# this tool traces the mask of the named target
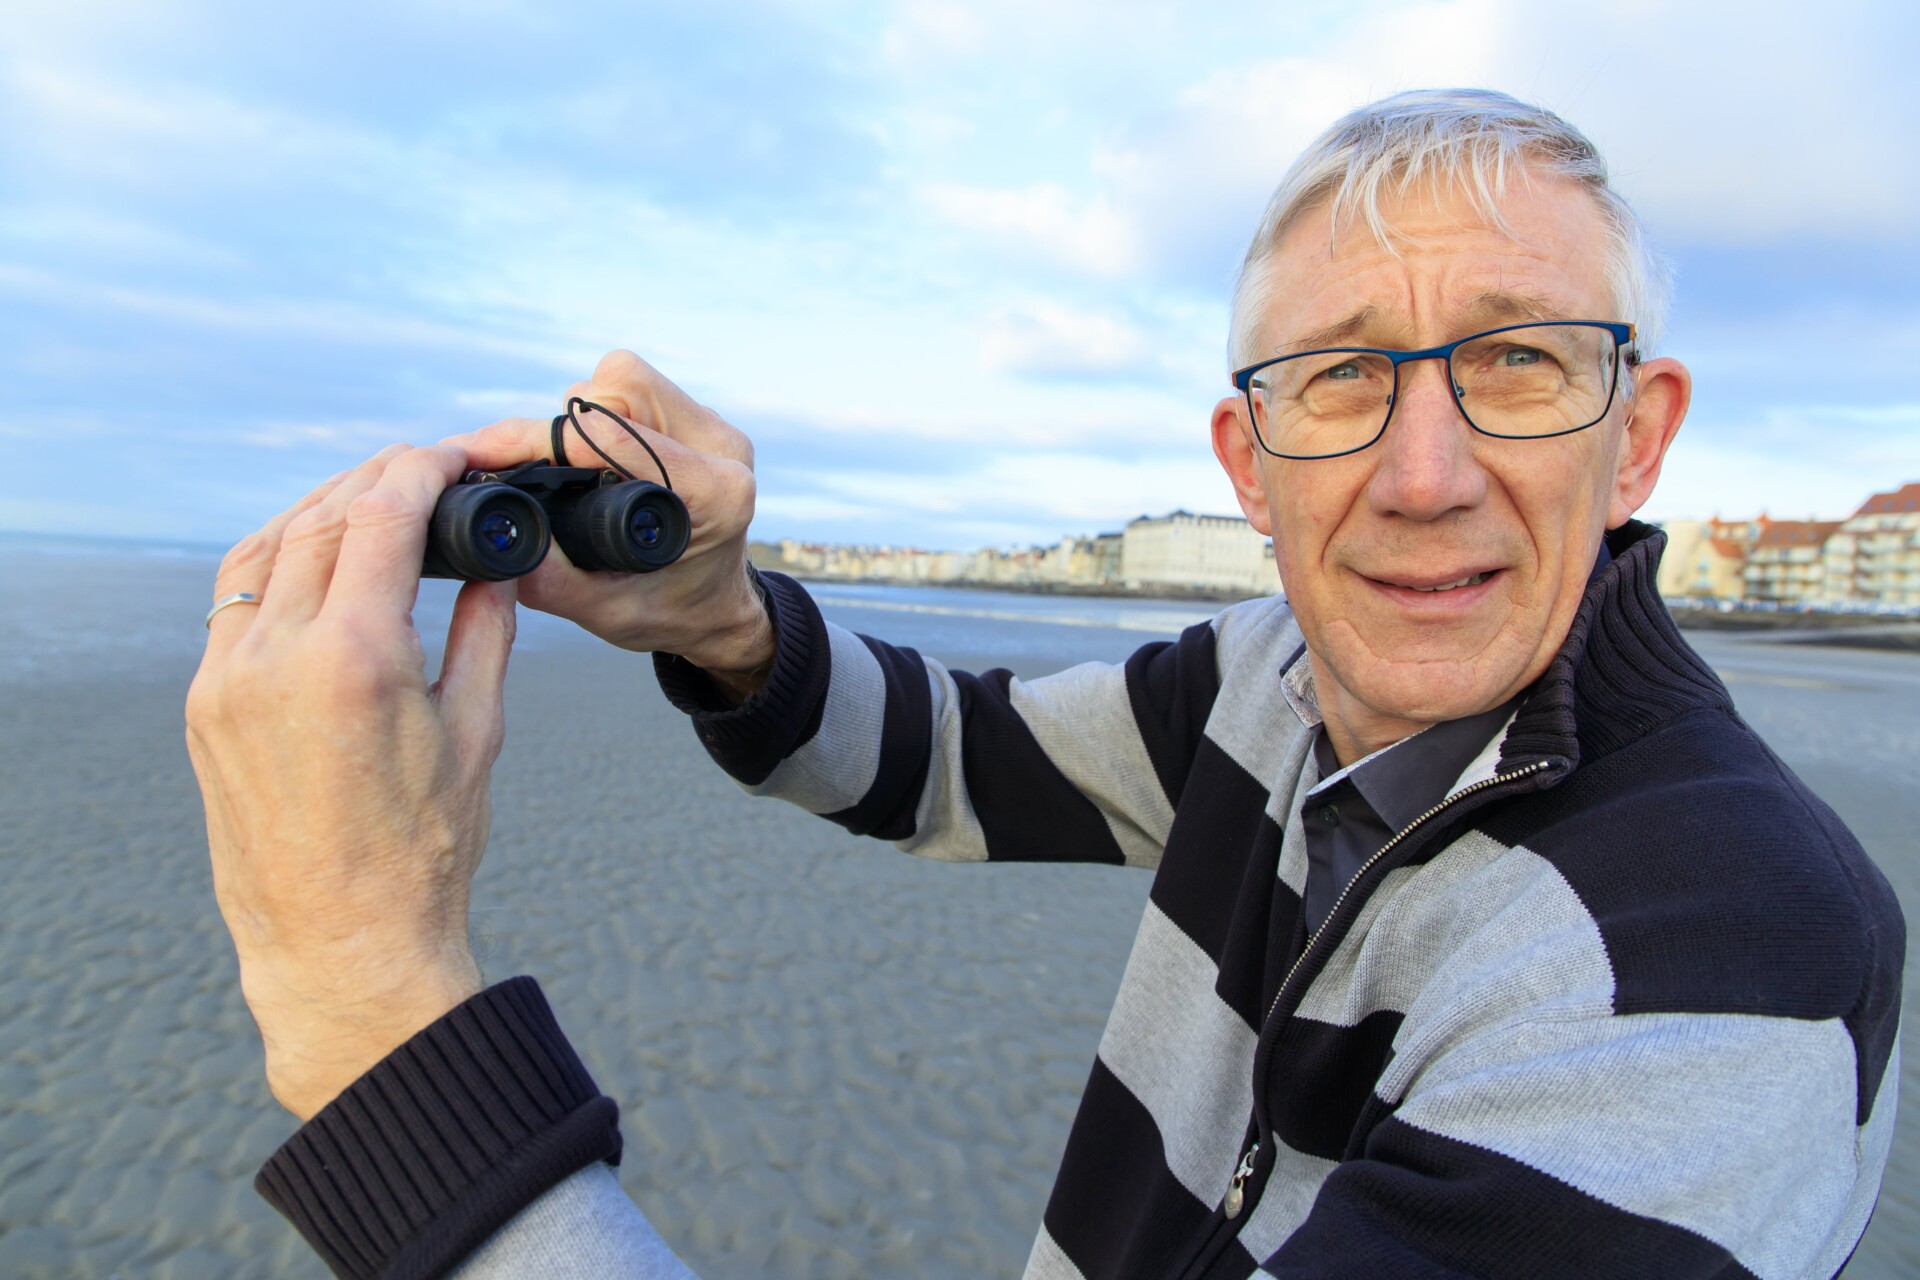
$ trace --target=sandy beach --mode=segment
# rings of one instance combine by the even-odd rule
[[[494,837],[476,889],[475,930],[489,977],[535,974],[604,1090],[622,1100],[627,1148],[621,1181],[670,1242],[706,1277],[1015,1276],[1024,1261],[1148,887],[1147,874],[1093,867],[956,867],[924,863],[736,789],[701,753],[687,724],[660,699],[647,661],[531,618],[509,680],[509,745],[496,773]],[[253,1172],[294,1124],[271,1100],[208,879],[201,813],[181,738],[181,701],[197,657],[211,561],[16,548],[0,620],[0,868],[0,1274],[12,1277],[323,1277],[328,1273],[249,1186]],[[1920,920],[1919,658],[1700,637],[1753,724],[1852,825]],[[898,598],[823,588],[829,615],[967,665],[1006,664],[1029,676],[1083,657],[1119,657],[1179,615],[1093,613],[1022,621],[902,608]],[[1920,1125],[1904,1116],[1880,1209],[1849,1277],[1886,1278],[1920,1271]],[[438,590],[420,610],[424,631],[445,614]],[[1005,606],[1069,612],[1072,603]]]

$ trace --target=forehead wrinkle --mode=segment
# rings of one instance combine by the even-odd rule
[[[1505,324],[1532,321],[1562,321],[1574,318],[1562,307],[1539,294],[1520,291],[1494,289],[1478,293],[1456,311],[1457,321],[1451,326],[1454,338]],[[1278,347],[1273,354],[1292,354],[1311,350],[1363,344],[1362,340],[1372,331],[1377,336],[1382,328],[1399,331],[1404,327],[1371,302],[1344,318],[1304,334]],[[1384,319],[1387,324],[1376,327]]]
[[[1285,354],[1350,343],[1367,329],[1380,312],[1380,308],[1370,303],[1346,317],[1308,332],[1276,348],[1276,354]]]
[[[1462,310],[1462,317],[1475,324],[1538,321],[1561,321],[1574,319],[1559,306],[1541,295],[1513,290],[1489,290],[1481,293],[1470,300]]]

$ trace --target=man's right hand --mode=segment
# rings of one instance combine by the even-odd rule
[[[573,567],[556,544],[536,571],[520,580],[519,602],[571,620],[613,644],[633,650],[672,652],[705,669],[728,695],[740,700],[760,686],[774,654],[773,635],[764,607],[746,571],[746,537],[754,506],[753,448],[745,435],[692,399],[632,352],[614,351],[600,360],[590,381],[573,385],[567,392],[622,415],[659,454],[691,516],[691,539],[679,562],[650,574],[587,572]],[[550,456],[553,448],[550,420],[511,419],[445,441],[465,449],[474,467],[496,469]],[[594,442],[639,479],[656,479],[659,471],[643,449],[616,426],[601,419]],[[603,462],[568,427],[564,463],[599,467]],[[583,415],[590,431],[599,415]]]

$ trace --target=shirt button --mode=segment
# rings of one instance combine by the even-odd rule
[[[1330,827],[1338,826],[1340,822],[1340,815],[1336,806],[1329,804],[1320,809],[1318,816],[1322,823]]]

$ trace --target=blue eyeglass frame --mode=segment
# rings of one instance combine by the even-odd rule
[[[1345,456],[1363,450],[1381,439],[1398,404],[1400,365],[1416,361],[1439,358],[1449,362],[1448,389],[1463,419],[1476,432],[1495,439],[1546,439],[1588,429],[1605,418],[1618,391],[1620,369],[1637,367],[1640,359],[1634,350],[1635,326],[1630,323],[1568,320],[1528,322],[1501,326],[1472,334],[1441,346],[1411,351],[1361,347],[1343,347],[1315,349],[1272,358],[1238,370],[1232,376],[1233,385],[1244,395],[1256,442],[1270,455],[1293,460],[1314,460]],[[1607,401],[1595,418],[1580,426],[1536,436],[1511,436],[1489,431],[1476,424],[1460,398],[1460,390],[1450,375],[1450,358],[1459,346],[1496,334],[1540,327],[1569,327],[1591,327],[1606,331],[1614,338],[1616,362]],[[1372,354],[1384,356],[1391,362],[1394,380],[1385,415],[1375,435],[1356,447],[1329,454],[1302,455],[1282,453],[1268,445],[1262,436],[1251,396],[1251,380],[1260,370],[1291,360],[1326,354]]]

